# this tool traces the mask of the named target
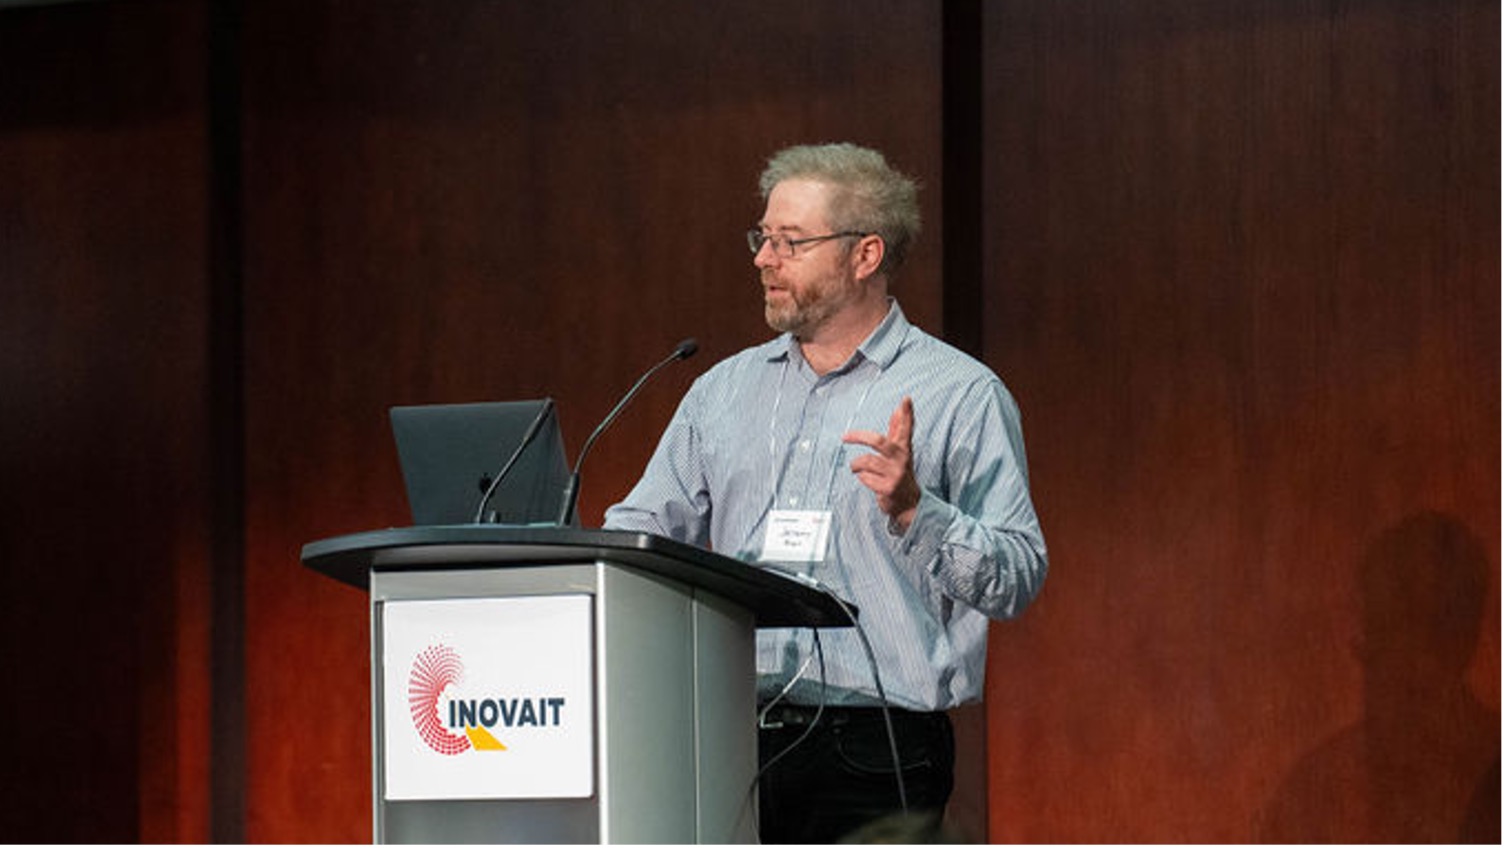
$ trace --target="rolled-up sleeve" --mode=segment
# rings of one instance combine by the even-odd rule
[[[938,485],[950,498],[950,502],[933,486],[925,487],[915,516],[909,528],[895,542],[902,557],[915,569],[940,585],[942,593],[996,620],[1017,617],[1037,595],[1049,570],[1046,546],[1030,495],[1019,409],[1003,384],[994,379],[972,387],[962,401],[945,449],[943,474]]]

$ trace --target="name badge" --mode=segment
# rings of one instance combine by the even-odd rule
[[[832,519],[831,511],[803,510],[773,510],[769,515],[761,560],[779,562],[819,562],[823,560],[827,549]]]

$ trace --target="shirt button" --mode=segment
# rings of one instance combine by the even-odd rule
[[[811,451],[812,441],[808,439],[800,442],[799,446],[802,451]]]
[[[798,504],[798,497],[793,496],[788,498],[788,503],[790,506],[794,506]]]

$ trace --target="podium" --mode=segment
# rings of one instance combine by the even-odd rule
[[[462,525],[398,528],[325,539],[303,547],[304,565],[369,593],[371,612],[374,841],[382,843],[748,843],[756,842],[756,737],[754,629],[765,626],[850,627],[843,605],[803,582],[651,534],[543,526]]]

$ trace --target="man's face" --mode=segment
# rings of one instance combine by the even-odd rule
[[[860,291],[850,265],[851,243],[846,238],[795,246],[795,257],[784,257],[767,242],[755,256],[765,294],[765,318],[773,330],[792,333],[801,340],[809,340],[817,330],[856,298]],[[764,233],[795,240],[832,233],[826,217],[830,187],[820,182],[794,179],[778,183],[771,192],[760,226]]]

